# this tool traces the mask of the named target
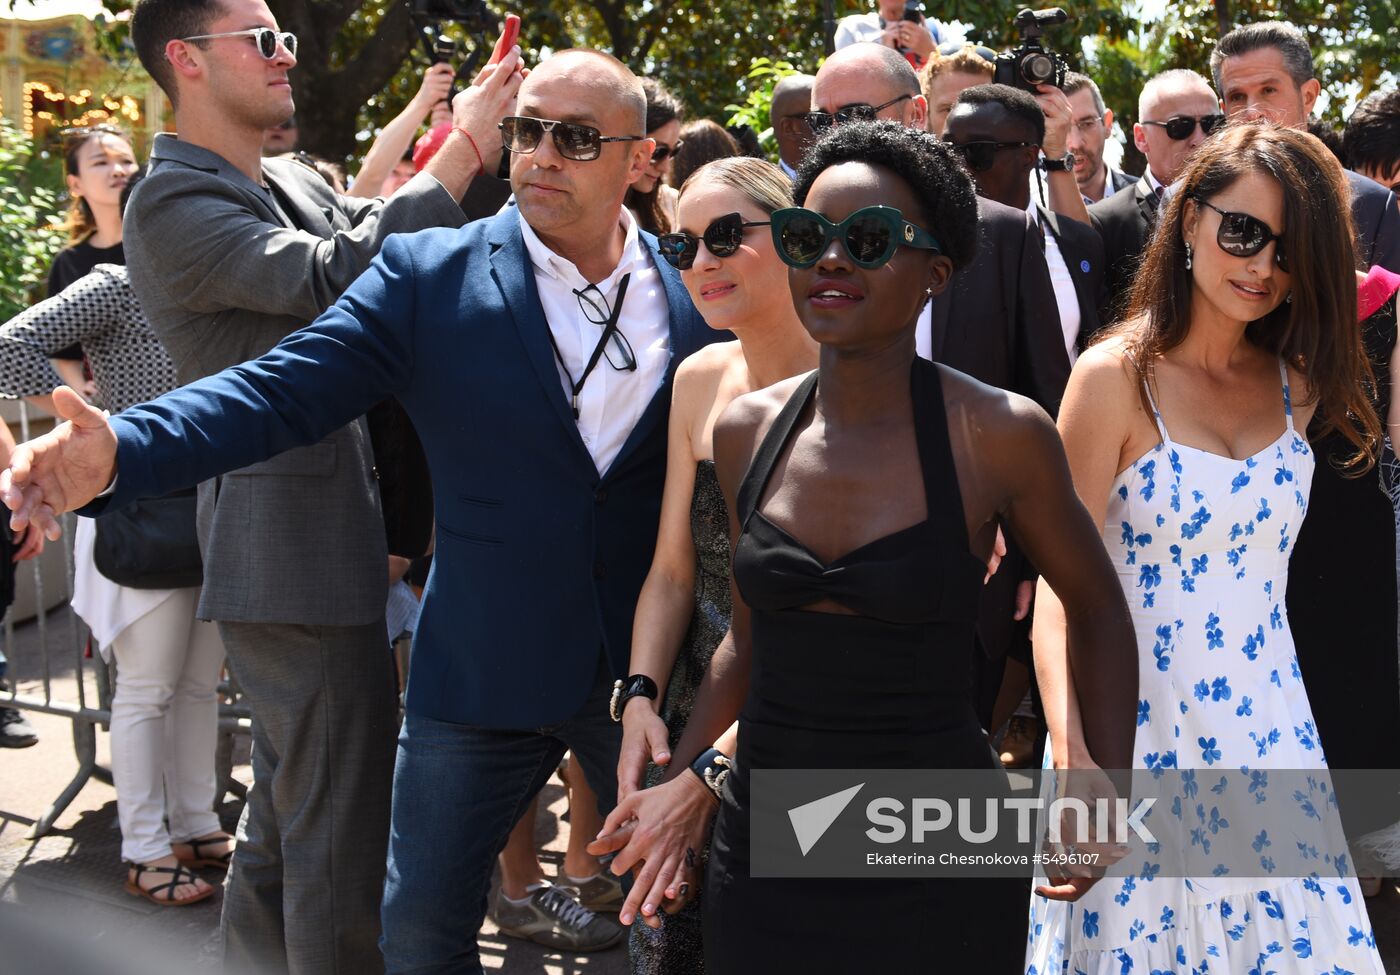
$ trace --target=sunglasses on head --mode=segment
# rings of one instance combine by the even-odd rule
[[[1275,233],[1261,220],[1248,214],[1225,211],[1215,206],[1196,193],[1190,193],[1189,199],[1216,212],[1220,217],[1216,240],[1220,249],[1227,254],[1238,257],[1251,257],[1258,254],[1271,242],[1275,242],[1275,260],[1279,268],[1285,272],[1289,271],[1287,258],[1283,248],[1283,236]]]
[[[675,157],[680,150],[684,143],[684,139],[678,139],[673,146],[658,142],[656,147],[651,156],[651,163],[656,164],[663,163],[666,159]]]
[[[901,245],[941,253],[941,246],[931,233],[906,221],[899,209],[883,206],[861,208],[836,225],[820,214],[801,207],[780,209],[771,214],[771,232],[779,257],[791,267],[810,268],[825,254],[832,240],[841,239],[852,261],[861,268],[872,269],[886,265]]]
[[[948,142],[949,147],[961,156],[969,169],[974,172],[986,172],[994,166],[996,153],[1003,150],[1022,148],[1039,148],[1035,143],[1025,142],[971,141],[964,143]]]
[[[279,32],[269,27],[261,27],[238,31],[193,36],[180,39],[186,42],[190,42],[231,37],[248,37],[253,38],[260,55],[265,59],[272,60],[276,57],[279,42],[289,55],[295,57],[298,44],[296,36],[289,32]]]
[[[876,119],[879,112],[890,106],[914,97],[912,94],[903,94],[877,106],[861,103],[846,106],[833,113],[818,111],[800,113],[796,116],[805,120],[813,132],[820,134],[835,124],[842,124],[852,121],[871,121]]]
[[[595,127],[583,124],[527,117],[507,117],[499,123],[505,149],[513,153],[528,154],[537,151],[546,131],[552,136],[555,148],[564,158],[577,161],[590,161],[598,159],[603,143],[641,141],[644,136],[606,137]]]
[[[660,253],[673,266],[682,271],[691,269],[698,252],[699,243],[702,239],[713,256],[726,258],[736,253],[742,242],[744,230],[749,227],[768,226],[770,222],[745,221],[740,213],[734,212],[719,217],[711,222],[700,237],[682,231],[660,235],[658,241]]]
[[[1217,113],[1198,117],[1183,115],[1173,116],[1164,121],[1143,120],[1141,124],[1163,127],[1168,137],[1174,141],[1183,141],[1192,135],[1198,124],[1203,134],[1209,136],[1226,122],[1226,116]]]

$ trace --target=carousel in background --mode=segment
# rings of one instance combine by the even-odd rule
[[[98,43],[95,23],[84,16],[76,15],[40,20],[0,19],[0,113],[12,120],[42,149],[53,149],[62,130],[89,125],[112,124],[131,133],[134,146],[142,158],[155,132],[163,130],[169,106],[162,93],[139,66],[133,50],[124,50],[119,58],[109,58]]]

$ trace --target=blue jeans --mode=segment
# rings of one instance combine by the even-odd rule
[[[476,938],[487,910],[487,898],[495,860],[516,823],[557,766],[566,749],[572,751],[605,815],[614,807],[621,728],[607,715],[612,679],[601,665],[594,689],[580,711],[556,726],[521,730],[499,730],[449,723],[408,712],[400,735],[393,788],[392,821],[382,915],[383,935],[380,942],[388,975],[477,975],[482,971]]]

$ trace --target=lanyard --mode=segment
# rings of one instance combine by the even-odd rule
[[[591,355],[579,379],[575,382],[563,359],[554,336],[552,329],[548,329],[549,339],[556,358],[570,385],[571,391],[571,405],[574,419],[580,419],[579,395],[587,380],[597,365],[604,352],[606,345],[616,331],[630,279],[630,273],[623,276],[619,284],[616,302],[603,326],[602,334]],[[576,297],[581,294],[575,290]]]

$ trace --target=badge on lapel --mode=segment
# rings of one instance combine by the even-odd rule
[[[1081,271],[1086,274],[1090,272],[1091,266],[1088,260],[1081,260],[1080,267]]]

